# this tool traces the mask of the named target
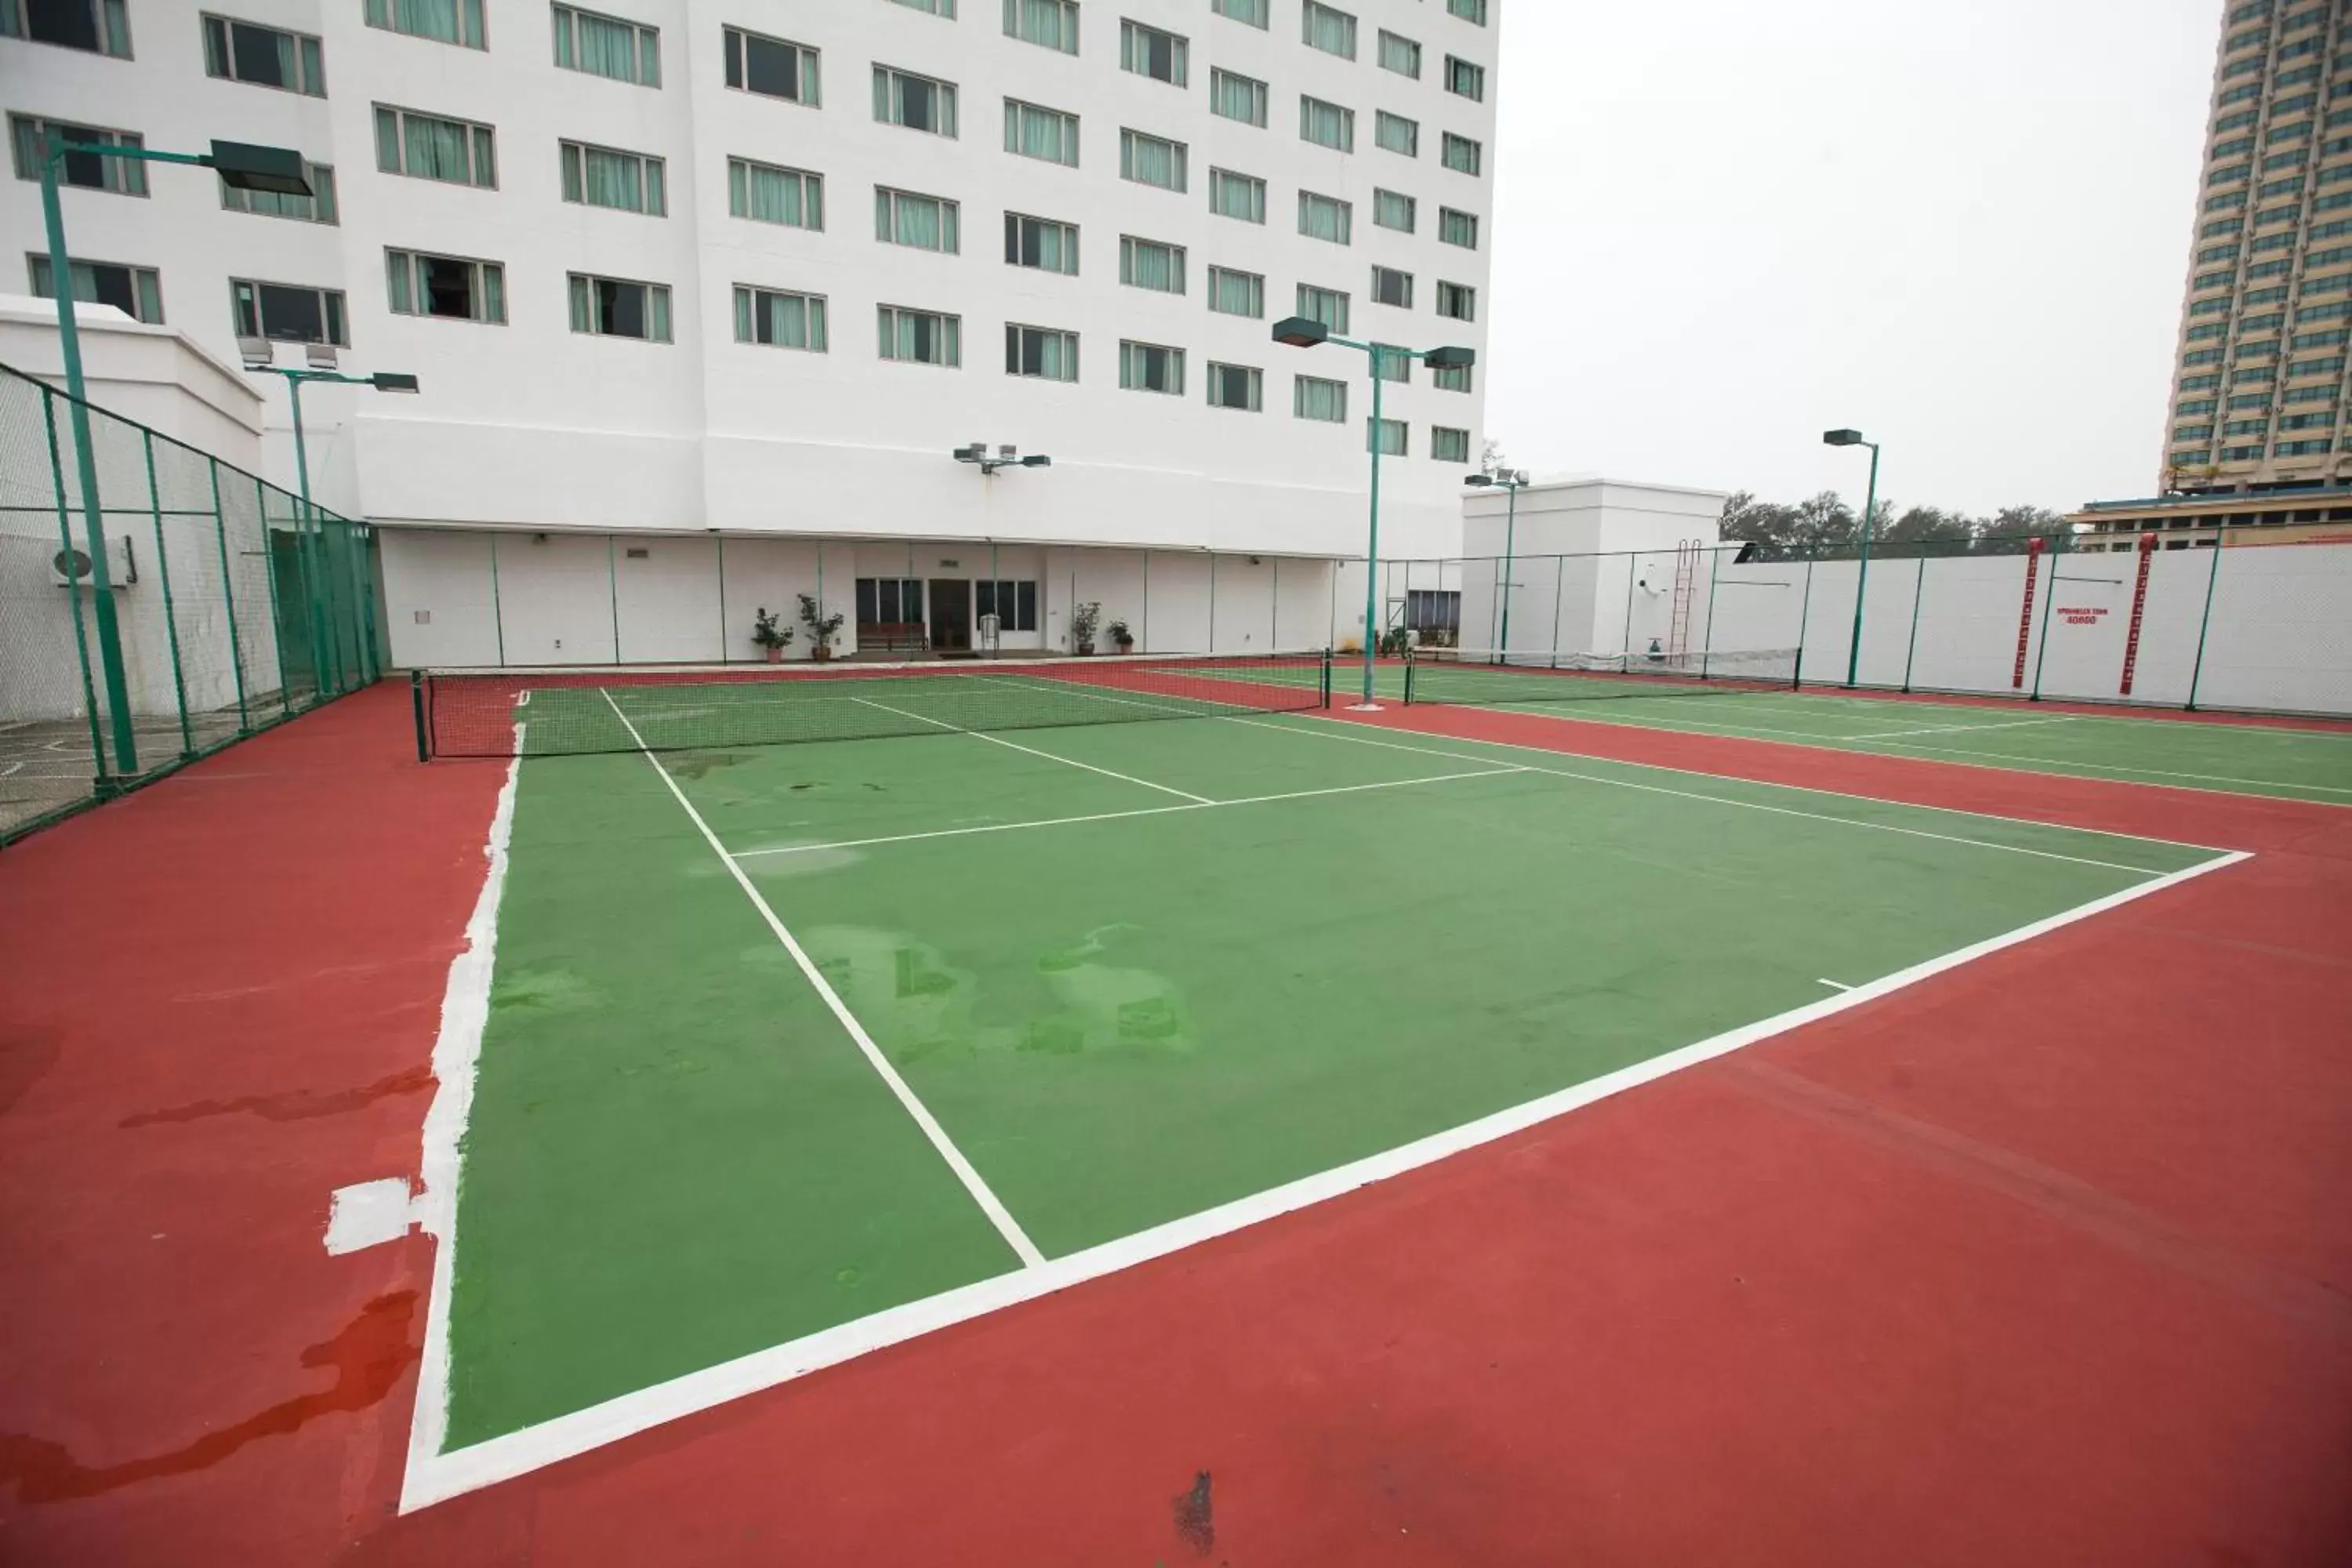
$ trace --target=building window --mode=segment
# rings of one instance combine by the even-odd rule
[[[1352,60],[1357,53],[1357,18],[1353,16],[1315,0],[1305,0],[1303,7],[1303,41],[1309,47]]]
[[[484,0],[364,0],[363,16],[367,26],[411,36],[477,49],[488,48],[483,21]]]
[[[824,297],[739,285],[733,288],[734,333],[737,342],[823,353],[827,351],[826,301]]]
[[[1344,336],[1349,331],[1349,296],[1345,292],[1323,289],[1302,283],[1297,289],[1297,312],[1299,316],[1321,322],[1333,333]]]
[[[386,253],[389,307],[394,313],[496,323],[505,322],[502,267],[498,263],[387,249]]]
[[[1120,282],[1125,285],[1176,294],[1185,293],[1185,252],[1181,247],[1123,236],[1120,242]]]
[[[0,0],[0,35],[128,58],[131,53],[125,0]]]
[[[305,175],[313,194],[302,196],[252,190],[218,182],[223,209],[265,216],[274,216],[332,225],[339,221],[332,166],[306,163]]]
[[[1121,20],[1121,69],[1181,88],[1188,85],[1188,41],[1181,37],[1129,20]]]
[[[1181,193],[1187,189],[1187,148],[1182,144],[1131,130],[1121,129],[1121,178],[1135,182]]]
[[[727,87],[815,107],[821,106],[820,50],[728,26],[722,30],[725,58],[724,80]]]
[[[2269,420],[2265,418],[2229,421],[2223,428],[2226,436],[2265,435],[2269,432]]]
[[[1122,341],[1120,347],[1120,387],[1181,396],[1183,391],[1185,352],[1180,348]]]
[[[2219,454],[2221,460],[2225,462],[2258,459],[2263,455],[2264,447],[2260,444],[2223,447]]]
[[[343,293],[338,290],[231,279],[235,336],[349,347]]]
[[[1078,337],[1075,332],[1007,323],[1005,330],[1005,368],[1008,375],[1074,383],[1078,380]]]
[[[1478,248],[1478,218],[1476,215],[1454,209],[1441,207],[1441,220],[1438,237],[1442,242],[1474,250]]]
[[[2228,330],[2226,322],[2215,322],[2198,325],[2190,328],[2187,334],[2187,341],[2194,342],[2217,340],[2225,337]]]
[[[1001,632],[1034,632],[1037,630],[1037,584],[1034,580],[1015,581],[983,581],[975,582],[975,614],[980,616],[997,616]]]
[[[961,317],[886,305],[878,307],[879,353],[881,359],[955,368],[961,365]]]
[[[581,333],[621,337],[664,343],[671,342],[670,289],[662,285],[572,273],[569,275],[571,331]]]
[[[1483,163],[1483,147],[1480,142],[1446,132],[1442,138],[1441,161],[1445,168],[1475,176],[1481,174]]]
[[[431,116],[379,104],[373,110],[380,172],[493,189],[497,183],[494,133],[490,126]]]
[[[2203,204],[2203,210],[2208,213],[2231,211],[2242,209],[2248,202],[2248,192],[2239,191],[2211,197]]]
[[[2180,384],[2183,391],[2212,390],[2220,385],[2219,374],[2206,374],[2183,377]]]
[[[952,19],[957,16],[956,0],[893,0],[898,4],[929,14]]]
[[[1298,232],[1304,236],[1341,245],[1352,244],[1352,204],[1328,196],[1301,190],[1298,199]]]
[[[1405,421],[1382,418],[1378,420],[1367,420],[1367,451],[1377,451],[1380,455],[1401,458],[1409,456],[1409,426]]]
[[[17,178],[39,181],[48,140],[85,144],[143,148],[143,138],[134,133],[15,115],[8,117]],[[98,153],[67,153],[60,162],[58,179],[63,185],[141,196],[149,195],[144,164],[138,161],[106,157]]]
[[[876,232],[877,241],[948,254],[960,254],[960,205],[954,201],[882,187],[876,187]]]
[[[2328,427],[2336,424],[2336,415],[2333,410],[2293,415],[2282,418],[2279,423],[2281,430],[2294,430]]]
[[[1264,81],[1213,68],[1211,78],[1211,112],[1224,118],[1263,128],[1268,124],[1268,87]]]
[[[68,268],[75,300],[113,306],[136,321],[150,324],[163,324],[159,273],[154,268],[69,258]],[[39,299],[56,298],[49,257],[36,254],[27,256],[32,294]]]
[[[1473,366],[1465,364],[1435,366],[1431,368],[1431,383],[1436,390],[1466,394],[1473,391]]]
[[[1444,81],[1446,91],[1475,100],[1483,100],[1485,93],[1485,71],[1484,67],[1450,56],[1446,58]]]
[[[1372,211],[1374,225],[1405,233],[1415,232],[1417,226],[1417,204],[1414,198],[1398,193],[1375,189]]]
[[[1208,401],[1211,406],[1253,412],[1262,412],[1262,371],[1256,368],[1213,363],[1208,365]]]
[[[1371,269],[1371,298],[1375,303],[1409,310],[1412,306],[1413,279],[1410,273],[1375,265]]]
[[[1431,433],[1431,458],[1435,460],[1465,463],[1469,460],[1470,432],[1465,429],[1433,426]]]
[[[2184,366],[2218,363],[2222,357],[2222,352],[2217,348],[2193,351],[2183,355],[2182,362]]]
[[[1475,287],[1440,280],[1436,287],[1436,313],[1442,317],[1467,321],[1475,321],[1476,318],[1476,291]]]
[[[1003,10],[1004,35],[1073,56],[1078,53],[1079,6],[1075,0],[1004,0]]]
[[[877,65],[873,69],[873,106],[875,121],[953,138],[957,136],[957,89],[954,84]]]
[[[1413,360],[1412,352],[1400,346],[1375,343],[1372,360],[1375,375],[1381,380],[1410,384]]]
[[[1482,26],[1486,25],[1486,0],[1447,0],[1447,11],[1450,16],[1469,21]]]
[[[856,598],[858,621],[864,625],[919,625],[925,621],[922,580],[914,578],[859,578],[856,580]]]
[[[1459,632],[1461,593],[1457,590],[1407,589],[1404,625],[1410,629],[1423,633],[1434,631]]]
[[[1270,27],[1270,0],[1211,0],[1211,9],[1214,14],[1264,29]]]
[[[1074,167],[1078,166],[1078,116],[1009,99],[1004,100],[1006,152]]]
[[[1307,142],[1344,152],[1352,152],[1354,142],[1354,115],[1351,110],[1302,94],[1300,101],[1300,138]]]
[[[555,66],[656,89],[661,87],[658,28],[559,5],[552,6]]]
[[[201,18],[208,76],[321,97],[326,96],[320,39],[313,37],[207,15]]]
[[[659,216],[666,216],[666,173],[664,160],[653,156],[567,142],[560,143],[562,199],[566,202]]]
[[[1213,168],[1210,173],[1210,203],[1213,212],[1221,216],[1257,224],[1265,223],[1266,186],[1263,180],[1229,171]]]
[[[1416,79],[1421,76],[1422,56],[1421,44],[1382,29],[1378,37],[1378,63],[1380,67]]]
[[[2280,457],[2291,457],[2328,453],[2333,446],[2330,439],[2305,439],[2278,442],[2273,448],[2274,455]]]
[[[1005,216],[1005,259],[1008,264],[1076,277],[1079,269],[1078,231],[1076,226],[1008,212]]]
[[[1294,382],[1294,417],[1344,425],[1347,419],[1348,385],[1344,383],[1298,375]]]
[[[1375,144],[1381,149],[1410,157],[1417,157],[1419,122],[1384,110],[1376,112],[1375,128]]]
[[[1208,275],[1208,305],[1211,311],[1262,320],[1265,312],[1264,277],[1258,274],[1211,266]]]
[[[729,159],[729,197],[730,216],[822,231],[824,226],[824,177],[809,172],[765,164],[740,158]],[[567,170],[567,200],[570,176]]]

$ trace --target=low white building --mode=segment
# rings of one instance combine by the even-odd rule
[[[1239,647],[1330,635],[1337,559],[1360,552],[1370,443],[1383,441],[1386,550],[1430,558],[1459,548],[1459,481],[1485,437],[1483,368],[1386,385],[1387,428],[1371,430],[1365,355],[1275,345],[1275,320],[1313,313],[1350,336],[1411,348],[1486,347],[1501,0],[250,0],[204,11],[155,0],[59,0],[0,9],[0,78],[19,174],[0,195],[35,292],[50,290],[29,153],[47,129],[194,152],[215,139],[298,147],[313,166],[314,200],[247,199],[191,168],[78,159],[61,195],[79,290],[179,328],[229,364],[244,334],[335,347],[346,370],[417,374],[416,398],[317,386],[303,400],[319,501],[379,525],[390,644],[395,662],[750,658],[751,612],[811,593],[856,625],[919,625],[934,643],[964,645],[993,612],[1007,648],[1066,647],[1071,605],[1096,601],[1158,648]],[[976,442],[1053,458],[990,478],[949,454]],[[284,387],[266,385],[271,473],[292,479]],[[1325,605],[1311,628],[1289,616],[1294,584]]]

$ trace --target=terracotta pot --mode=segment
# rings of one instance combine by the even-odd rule
[[[831,659],[833,651],[829,645],[821,643],[812,647],[812,658],[818,662],[826,662]]]
[[[1119,639],[1116,645],[1119,653],[1123,655],[1131,653],[1135,646],[1133,638]]]
[[[1086,657],[1094,655],[1096,650],[1095,645],[1090,642],[1078,644],[1076,651],[1078,656]]]
[[[769,645],[764,647],[766,661],[772,664],[782,662],[783,651],[782,646]]]

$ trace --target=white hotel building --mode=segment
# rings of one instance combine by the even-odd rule
[[[190,152],[215,139],[297,147],[319,168],[320,200],[255,212],[199,169],[90,162],[69,167],[62,201],[79,289],[180,331],[233,367],[241,333],[335,344],[343,370],[415,373],[419,397],[316,386],[303,399],[319,500],[379,525],[385,617],[394,662],[447,665],[750,658],[751,615],[811,591],[857,623],[920,622],[935,643],[962,645],[994,607],[1006,649],[1066,647],[1070,606],[1094,601],[1155,650],[1316,646],[1359,636],[1370,424],[1368,356],[1273,343],[1273,321],[1309,313],[1352,336],[1415,349],[1470,345],[1482,367],[1384,384],[1383,556],[1457,553],[1463,479],[1481,451],[1501,0],[610,0],[591,8],[521,0],[0,0],[0,89],[17,178],[0,189],[0,219],[31,292],[50,291],[30,146],[51,122]],[[292,479],[284,387],[255,375],[273,479]],[[989,477],[950,454],[976,441],[1053,459]]]

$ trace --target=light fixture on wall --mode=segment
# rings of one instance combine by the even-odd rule
[[[978,466],[985,476],[993,476],[999,469],[1010,467],[1038,468],[1051,467],[1052,458],[1043,454],[1020,455],[1015,446],[1008,444],[996,446],[994,456],[991,456],[988,443],[975,442],[953,450],[951,456],[956,461]]]

